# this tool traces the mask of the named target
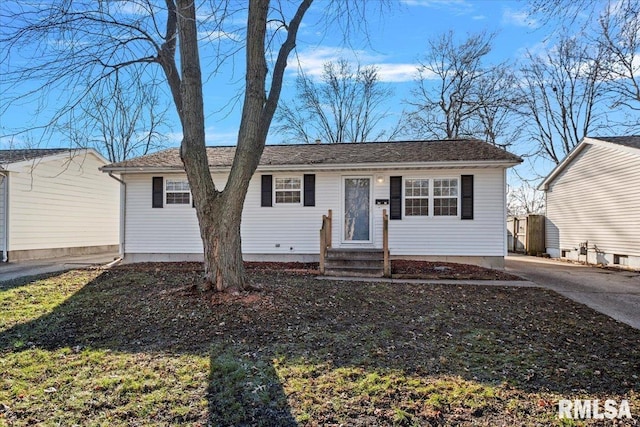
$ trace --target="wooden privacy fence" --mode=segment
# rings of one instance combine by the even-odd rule
[[[526,216],[513,217],[509,217],[507,221],[508,241],[508,250],[512,252],[522,252],[531,255],[540,255],[546,253],[545,226],[545,215],[540,215],[531,214]]]

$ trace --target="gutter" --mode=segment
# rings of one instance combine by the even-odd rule
[[[121,184],[120,191],[120,210],[119,233],[120,237],[119,248],[119,255],[120,259],[124,259],[125,245],[125,232],[126,198],[126,183],[121,179],[113,175],[113,173],[109,171],[108,176],[117,181]]]
[[[8,194],[9,190],[8,183],[9,177],[7,171],[0,171],[0,176],[2,176],[2,187],[4,187],[3,195],[3,199],[4,213],[0,227],[2,227],[3,233],[2,258],[2,262],[7,262],[8,258],[9,226],[9,199]]]
[[[519,164],[523,161],[499,160],[496,161],[486,160],[484,161],[454,161],[432,162],[390,163],[365,163],[347,164],[343,163],[329,164],[325,163],[305,164],[296,165],[292,164],[274,165],[259,165],[256,170],[256,173],[281,171],[285,172],[300,171],[370,171],[426,169],[464,169],[471,168],[504,167],[511,167]],[[107,166],[100,169],[104,172],[115,173],[143,174],[154,173],[184,173],[184,166],[173,166],[117,167],[111,167]],[[210,166],[211,173],[228,173],[232,167],[229,166]]]

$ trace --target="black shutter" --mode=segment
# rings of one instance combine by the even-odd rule
[[[303,206],[315,206],[315,174],[304,174],[304,195]]]
[[[398,219],[402,219],[402,176],[391,176],[390,179],[390,219],[394,220]]]
[[[261,175],[261,207],[269,207],[273,206],[272,187],[272,175]]]
[[[152,208],[163,208],[163,189],[164,191],[163,177],[152,177]]]
[[[474,175],[461,175],[461,219],[474,219]]]

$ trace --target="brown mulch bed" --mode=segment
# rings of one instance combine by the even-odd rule
[[[451,279],[484,280],[522,280],[520,277],[498,270],[486,268],[474,265],[443,262],[415,261],[411,260],[392,260],[391,264],[392,268],[392,278],[399,278],[426,279]]]
[[[411,260],[391,260],[392,277],[402,279],[416,279],[435,280],[439,279],[480,280],[523,280],[519,277],[499,270],[481,267],[475,265],[444,262],[435,262]],[[266,272],[276,270],[294,274],[311,275],[319,275],[318,263],[280,262],[245,262],[245,267],[250,271]]]

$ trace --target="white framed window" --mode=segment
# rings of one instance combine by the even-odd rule
[[[417,179],[409,178],[405,180],[405,216],[429,216],[429,179]]]
[[[457,177],[452,179],[433,179],[433,216],[458,216],[458,198],[459,192],[458,190],[459,186]]]
[[[191,205],[191,197],[189,184],[187,179],[166,179],[166,186],[165,197],[166,205]]]
[[[301,195],[302,185],[300,177],[283,177],[281,178],[275,177],[275,204],[301,204]]]

